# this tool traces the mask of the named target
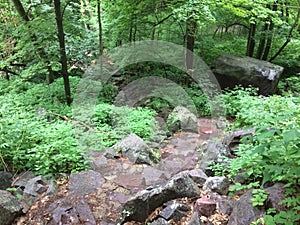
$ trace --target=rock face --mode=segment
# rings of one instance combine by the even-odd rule
[[[16,217],[22,213],[22,208],[18,201],[16,197],[15,197],[7,191],[0,190],[0,224],[3,225],[10,225]]]
[[[253,198],[252,194],[252,190],[250,190],[241,196],[239,200],[235,202],[232,213],[231,214],[228,223],[228,225],[248,225],[255,221],[264,215],[265,213],[264,209],[261,209],[257,207],[254,207],[252,204],[251,198]]]
[[[174,132],[175,132],[181,129],[183,131],[187,131],[191,132],[198,133],[198,121],[196,116],[186,108],[182,106],[177,106],[177,108],[176,106],[170,115],[169,115],[167,120],[167,124],[169,131]]]
[[[267,62],[249,57],[243,56],[239,56],[224,54],[215,59],[212,65],[212,69],[222,89],[227,88],[232,88],[236,85],[241,85],[245,87],[250,85],[259,88],[259,94],[264,95],[269,95],[273,94],[276,90],[277,85],[281,74],[284,68],[280,66]]]
[[[153,210],[160,206],[164,203],[170,200],[178,198],[189,197],[196,197],[200,195],[200,190],[195,182],[190,178],[188,174],[184,173],[179,173],[162,185],[158,185],[139,192],[132,198],[126,203],[123,209],[123,216],[120,222],[121,224],[127,221],[134,221],[143,222]]]
[[[121,151],[123,156],[127,158],[132,162],[137,163],[145,163],[150,165],[154,165],[157,161],[157,160],[153,152],[150,148],[140,137],[135,134],[130,134],[130,135],[126,137],[112,147],[116,151]]]

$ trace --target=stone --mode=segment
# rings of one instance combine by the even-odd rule
[[[117,152],[112,148],[108,148],[108,147],[104,149],[104,156],[108,159],[112,159],[119,158],[119,156]]]
[[[209,177],[206,181],[203,187],[203,188],[205,191],[209,191],[216,192],[222,195],[226,195],[228,193],[229,189],[230,182],[229,181],[226,177],[222,176],[223,177]]]
[[[154,153],[150,148],[140,137],[135,134],[130,134],[130,135],[126,137],[113,146],[112,147],[116,152],[121,151],[123,156],[123,157],[127,158],[132,162],[139,164],[139,163],[143,163],[148,164],[154,166],[157,161],[158,161]]]
[[[191,216],[190,220],[188,224],[189,225],[201,225],[203,224],[200,219],[200,217],[198,213],[199,212],[194,212]]]
[[[173,111],[172,111],[168,117],[167,122],[168,130],[171,132],[175,132],[179,130],[191,132],[198,133],[198,121],[196,116],[186,108],[182,106],[176,106]]]
[[[123,208],[122,216],[119,223],[123,223],[129,221],[134,221],[143,222],[153,210],[160,206],[164,203],[173,199],[181,198],[186,197],[190,198],[199,196],[200,190],[195,182],[185,173],[179,173],[171,178],[166,182],[160,185],[156,185],[148,188],[139,192],[126,203]]]
[[[219,141],[209,141],[204,143],[203,143],[201,147],[201,154],[199,157],[199,169],[201,169],[207,174],[211,175],[209,169],[210,166],[216,163],[221,163],[224,161],[224,157],[231,157],[230,151],[226,145]]]
[[[229,88],[233,88],[237,85],[242,85],[243,87],[247,87],[250,85],[259,88],[259,94],[267,96],[275,93],[279,80],[284,68],[280,66],[264,61],[244,56],[238,56],[227,54],[225,54],[218,57],[213,61],[212,66],[212,70],[216,77],[222,89]]]
[[[12,183],[12,179],[13,175],[11,173],[4,171],[0,171],[0,190],[5,190],[10,187]]]
[[[23,188],[25,188],[26,185],[29,180],[35,177],[35,175],[30,171],[26,171],[28,172],[24,172],[18,175],[16,179],[13,181],[12,186]]]
[[[101,174],[92,170],[87,170],[89,171],[85,171],[76,173],[72,173],[70,176],[70,193],[80,195],[85,195],[94,192],[99,188],[101,187],[105,180]]]
[[[161,211],[159,215],[165,219],[168,220],[174,219],[173,220],[176,222],[180,221],[182,218],[183,217],[187,216],[187,213],[190,209],[190,207],[186,205],[176,201],[171,201],[164,204],[165,208]]]
[[[227,133],[224,138],[223,137],[222,143],[229,148],[232,154],[235,149],[240,143],[241,139],[247,136],[252,136],[254,134],[255,130],[256,129],[251,129],[247,130],[235,130]]]
[[[208,198],[204,197],[203,197],[199,199],[198,198],[195,204],[194,209],[197,213],[198,211],[199,216],[202,216],[209,217],[215,213],[216,207],[217,206],[216,202]]]
[[[0,224],[3,225],[8,225],[12,224],[12,223],[16,217],[22,214],[22,208],[17,198],[13,196],[10,192],[2,190],[0,190]]]
[[[152,225],[168,225],[169,224],[167,220],[166,222],[166,220],[162,218],[159,218],[157,219],[151,223],[149,224]]]
[[[48,211],[52,216],[51,220],[50,220],[49,224],[77,224],[96,225],[96,222],[92,212],[89,206],[86,202],[82,196],[71,195],[64,198],[60,199],[57,200],[50,205]]]
[[[217,202],[219,212],[222,212],[220,213],[230,215],[232,212],[233,206],[235,202],[235,201],[232,197],[226,196],[222,196],[216,193],[211,193],[210,195],[210,199],[216,202]]]
[[[201,186],[203,186],[207,179],[208,179],[207,175],[202,171],[204,170],[198,169],[194,169],[186,172],[188,173],[188,174],[192,180],[196,183]]]
[[[240,197],[240,199],[235,202],[233,208],[232,212],[229,218],[228,225],[248,225],[265,215],[265,213],[264,209],[261,209],[257,207],[254,207],[252,204],[251,198],[253,198],[252,194],[252,190],[248,190],[247,192]]]
[[[44,193],[46,194],[44,195],[52,195],[56,193],[56,186],[53,181],[52,179],[48,180],[42,176],[41,175],[34,177],[30,179],[31,175],[25,179],[21,182],[16,182],[16,187],[18,187],[17,184],[21,185],[18,190],[22,190],[20,188],[24,189],[22,195],[21,203],[23,208],[23,212],[26,213],[33,204],[38,200],[40,195]],[[26,183],[21,183],[26,180]]]
[[[278,213],[281,211],[283,211],[287,210],[284,206],[279,204],[281,202],[285,199],[285,189],[284,184],[280,183],[277,183],[272,186],[267,188],[265,188],[266,193],[268,193],[268,198],[266,202],[267,209],[268,208],[275,208]]]

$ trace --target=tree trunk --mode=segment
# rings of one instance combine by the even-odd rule
[[[193,68],[193,54],[195,42],[195,38],[197,27],[197,22],[193,19],[188,19],[186,26],[186,49],[191,51],[186,51],[186,69],[188,70]]]
[[[65,40],[63,28],[63,20],[61,12],[61,7],[60,0],[54,0],[55,11],[57,27],[58,36],[60,49],[60,56],[61,60],[62,70],[61,70],[64,82],[64,84],[66,99],[67,104],[70,105],[71,103],[71,95],[69,79],[67,69],[67,60],[65,46]]]
[[[247,50],[246,55],[250,57],[252,57],[254,52],[255,44],[255,39],[256,25],[255,23],[251,23],[250,26],[247,45]]]
[[[23,20],[28,22],[29,20],[29,18],[25,11],[25,10],[20,0],[12,0],[15,7],[18,13],[21,17]]]
[[[101,56],[103,53],[103,43],[102,32],[103,34],[102,27],[101,12],[101,0],[97,0],[97,15],[98,23],[98,27],[99,31],[98,29],[99,45],[99,52]]]
[[[257,59],[261,59],[262,57],[263,52],[265,47],[266,39],[266,34],[268,30],[269,26],[267,22],[265,22],[265,24],[263,28],[261,33],[259,45],[257,50],[256,57]]]

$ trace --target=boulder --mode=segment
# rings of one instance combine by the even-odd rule
[[[251,129],[247,130],[236,130],[228,132],[225,136],[222,141],[223,144],[229,148],[231,154],[236,149],[241,142],[241,139],[247,136],[253,136],[255,131],[255,129]]]
[[[195,182],[185,173],[179,173],[166,182],[160,185],[156,185],[151,188],[148,188],[139,192],[133,197],[124,205],[122,213],[122,217],[119,223],[121,224],[128,221],[134,221],[143,222],[153,210],[160,206],[164,203],[173,199],[188,197],[196,197],[200,195],[200,190]]]
[[[233,207],[233,210],[230,216],[228,223],[228,225],[248,225],[257,220],[265,215],[265,210],[257,207],[253,207],[251,199],[252,197],[253,199],[252,190],[248,190],[246,193],[241,196],[239,200],[236,201]]]
[[[154,153],[150,148],[140,137],[135,134],[130,134],[130,135],[126,137],[117,143],[112,147],[115,151],[121,151],[123,156],[124,157],[128,158],[131,162],[138,163],[136,164],[143,163],[148,164],[154,166],[157,161],[158,161]]]
[[[209,177],[206,181],[203,187],[204,190],[206,191],[210,191],[218,193],[222,195],[226,195],[228,193],[229,189],[230,182],[229,181],[227,178],[222,176],[223,177]]]
[[[251,85],[251,86],[259,88],[259,94],[267,96],[275,93],[280,76],[284,68],[280,66],[264,61],[244,56],[238,56],[227,54],[225,54],[218,57],[213,61],[212,66],[212,70],[216,77],[222,89],[227,88],[233,88],[237,85],[241,85],[245,87]]]
[[[155,220],[151,223],[149,224],[152,225],[168,225],[169,224],[168,221],[162,218],[159,218]]]
[[[0,190],[5,190],[11,186],[12,180],[13,175],[11,173],[4,171],[0,171]]]
[[[168,130],[172,132],[175,132],[179,130],[191,132],[198,133],[198,121],[196,115],[191,112],[186,108],[182,106],[176,106],[170,115],[168,117],[167,122]]]
[[[14,219],[22,213],[22,208],[16,197],[15,197],[10,193],[8,191],[0,190],[0,224],[3,225],[11,225],[14,220]]]

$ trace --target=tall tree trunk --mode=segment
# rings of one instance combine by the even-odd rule
[[[269,53],[270,52],[273,39],[273,34],[274,24],[272,20],[273,19],[270,19],[270,23],[269,28],[267,41],[264,52],[262,59],[263,60],[267,60]],[[275,2],[272,7],[272,9],[275,13],[277,11],[278,7],[276,2]]]
[[[102,27],[101,12],[101,0],[97,0],[97,12],[98,26],[98,30],[99,46],[99,52],[101,56],[103,53],[103,39],[102,32],[103,34]]]
[[[16,10],[23,20],[28,22],[29,20],[29,18],[25,11],[25,10],[20,0],[12,0]]]
[[[67,69],[67,60],[65,46],[65,40],[63,26],[63,20],[61,12],[61,7],[60,0],[54,0],[55,12],[57,25],[57,29],[59,42],[60,50],[60,54],[62,69],[62,74],[64,82],[64,84],[66,99],[67,104],[70,105],[71,103],[71,95],[69,79]]]
[[[193,55],[195,43],[195,37],[197,29],[197,22],[193,19],[188,19],[186,26],[186,49],[191,51],[186,51],[186,57],[185,61],[186,65],[186,69],[188,70],[193,68]]]
[[[248,36],[247,49],[246,55],[250,57],[252,57],[254,52],[255,44],[255,39],[256,25],[255,23],[251,23],[250,26],[249,32]]]
[[[261,59],[262,57],[263,52],[265,48],[266,38],[266,34],[268,31],[269,26],[267,22],[265,22],[265,24],[263,28],[261,33],[259,45],[257,49],[256,57],[257,59]]]

